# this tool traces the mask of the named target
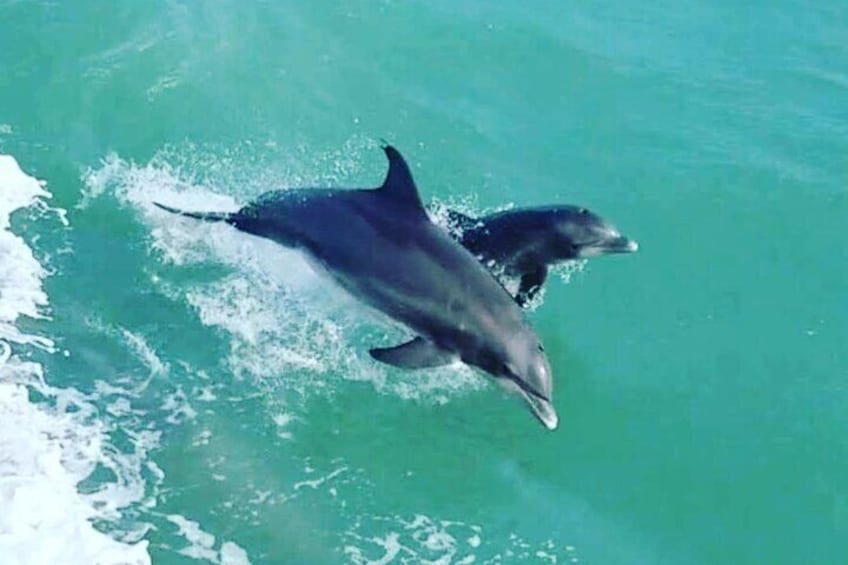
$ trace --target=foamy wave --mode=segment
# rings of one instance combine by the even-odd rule
[[[167,516],[167,520],[178,527],[177,534],[187,541],[188,545],[178,550],[179,554],[198,560],[204,560],[219,565],[251,565],[247,552],[234,542],[224,541],[217,550],[215,536],[203,530],[199,523],[188,519],[181,515],[173,514]]]
[[[347,533],[348,543],[344,548],[344,552],[351,562],[360,565],[371,565],[392,563],[472,563],[476,559],[474,552],[480,546],[482,528],[475,525],[469,525],[459,522],[437,521],[423,515],[417,515],[408,520],[398,517],[362,517],[357,524],[360,530],[365,527],[369,529],[384,530],[384,533],[365,535],[355,530]]]
[[[21,238],[10,231],[11,214],[16,210],[32,206],[42,199],[51,197],[44,187],[44,183],[25,174],[12,156],[0,155],[0,289],[0,338],[18,344],[33,344],[49,350],[53,349],[53,341],[41,336],[24,335],[16,328],[15,323],[20,315],[36,319],[44,317],[43,309],[48,303],[47,296],[40,285],[47,272],[34,257],[31,250]]]
[[[30,402],[26,386],[1,383],[0,388],[0,418],[3,422],[0,438],[0,504],[0,553],[5,563],[150,564],[145,541],[132,545],[119,542],[95,529],[90,521],[102,515],[86,497],[80,495],[76,485],[90,474],[102,448],[102,438],[97,427],[81,425],[74,416],[44,409]]]
[[[92,520],[117,519],[125,504],[139,499],[137,484],[121,467],[131,466],[124,455],[110,452],[106,441],[108,429],[95,419],[96,409],[87,397],[75,390],[51,387],[46,383],[41,364],[21,359],[34,347],[51,352],[54,344],[49,338],[22,333],[16,326],[19,317],[42,318],[49,301],[40,284],[46,273],[22,238],[10,231],[10,216],[16,210],[32,206],[45,207],[42,200],[50,197],[44,183],[25,174],[11,156],[0,155],[0,348],[0,455],[0,552],[4,563],[150,564],[145,541],[138,541],[144,532],[123,532],[123,541],[118,541],[94,528]],[[81,494],[77,486],[92,474],[99,465],[112,470],[121,482],[104,484],[89,494]]]
[[[552,539],[534,545],[515,533],[509,534],[507,541],[488,542],[484,528],[479,525],[456,521],[434,519],[421,513],[408,518],[397,516],[362,516],[357,519],[355,527],[345,534],[347,542],[343,549],[347,558],[356,565],[370,565],[427,563],[440,565],[482,563],[488,564],[525,562],[538,563],[578,563],[579,559],[574,546],[558,546]]]

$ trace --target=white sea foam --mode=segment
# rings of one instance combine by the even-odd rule
[[[519,563],[579,563],[579,558],[576,549],[570,545],[562,546],[549,539],[541,542],[533,543],[514,533],[508,535],[506,539],[501,536],[493,536],[495,541],[488,541],[483,526],[458,521],[440,520],[421,514],[410,517],[365,515],[358,518],[353,528],[345,533],[346,543],[343,550],[349,561],[357,565],[373,565],[386,563],[443,565],[480,563],[484,564]]]
[[[0,435],[0,513],[0,552],[4,563],[133,564],[150,563],[145,541],[132,545],[117,541],[95,529],[90,520],[102,516],[89,498],[79,494],[76,485],[93,470],[92,463],[101,457],[102,437],[96,426],[84,426],[73,416],[42,408],[30,402],[26,386],[1,383],[0,388],[0,419],[3,423]]]
[[[21,238],[10,230],[11,215],[14,211],[34,205],[39,199],[51,198],[43,183],[25,174],[12,156],[0,155],[0,290],[0,339],[20,344],[34,344],[49,350],[53,348],[53,342],[45,337],[22,334],[14,325],[20,315],[36,319],[44,317],[43,310],[49,302],[41,286],[41,281],[46,275],[46,271],[33,255],[32,251]]]
[[[357,519],[354,528],[345,533],[346,543],[343,550],[348,560],[357,565],[373,565],[387,563],[411,564],[424,563],[435,565],[482,563],[490,564],[520,562],[559,563],[575,563],[579,560],[573,546],[559,546],[550,539],[534,545],[517,534],[510,534],[505,544],[503,539],[487,543],[484,527],[459,521],[439,520],[419,513],[409,518],[398,516],[362,516]]]
[[[250,565],[250,561],[245,550],[232,541],[224,541],[216,550],[216,537],[202,529],[199,523],[188,519],[181,515],[174,514],[166,516],[169,521],[178,527],[177,534],[185,539],[188,545],[178,550],[178,553],[194,559],[203,560],[220,565]]]
[[[43,183],[25,174],[11,156],[0,155],[0,423],[0,559],[5,564],[58,563],[77,564],[150,564],[145,541],[138,541],[144,532],[123,532],[121,542],[95,529],[91,520],[110,520],[119,517],[121,508],[143,496],[143,482],[138,479],[139,453],[124,454],[107,446],[108,426],[96,419],[96,411],[90,399],[76,390],[52,387],[46,382],[42,366],[26,359],[34,347],[52,353],[54,344],[48,337],[31,335],[20,331],[16,324],[20,317],[45,318],[48,299],[40,284],[47,273],[23,239],[11,231],[10,215],[17,210],[35,205],[50,197]],[[90,493],[82,494],[77,486],[99,466],[109,469],[118,478],[117,482],[103,484]],[[139,438],[136,449],[145,449],[145,438]]]
[[[401,563],[418,563],[447,564],[457,562],[475,562],[475,550],[479,547],[482,527],[456,522],[435,520],[420,514],[408,519],[398,516],[387,517],[379,516],[366,516],[359,519],[354,530],[347,532],[346,536],[349,543],[345,546],[344,551],[350,561],[356,564],[369,564],[394,562]],[[371,531],[388,530],[381,534],[365,535],[359,531],[364,529]]]

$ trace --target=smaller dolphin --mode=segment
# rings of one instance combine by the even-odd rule
[[[563,205],[557,206],[526,208],[501,212],[475,219],[448,209],[448,221],[454,229],[450,230],[452,236],[475,255],[497,276],[520,277],[520,285],[515,298],[519,305],[526,306],[541,289],[551,265],[568,260],[620,253],[632,253],[638,250],[637,242],[624,236],[609,222],[584,207]]]

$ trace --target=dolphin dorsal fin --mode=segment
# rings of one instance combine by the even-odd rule
[[[393,198],[399,201],[414,207],[424,213],[424,208],[410,170],[405,160],[402,156],[399,151],[390,145],[386,144],[382,146],[389,162],[389,168],[383,184],[377,189],[380,193]]]

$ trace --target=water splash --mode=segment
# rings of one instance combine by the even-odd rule
[[[0,453],[0,552],[9,562],[32,563],[114,563],[149,564],[143,525],[118,526],[124,508],[142,499],[144,482],[140,475],[140,463],[156,438],[137,437],[132,453],[119,450],[110,443],[110,426],[98,418],[93,398],[72,388],[58,388],[47,383],[42,365],[31,359],[56,351],[53,340],[44,336],[25,333],[18,328],[19,317],[47,320],[48,298],[41,285],[48,272],[36,259],[25,240],[11,231],[11,216],[17,209],[46,207],[43,201],[51,196],[43,182],[26,175],[12,156],[0,155],[0,326]],[[108,469],[114,480],[83,486],[100,468]],[[111,537],[92,526],[95,521],[112,523]],[[62,210],[55,214],[63,225],[68,225]]]

